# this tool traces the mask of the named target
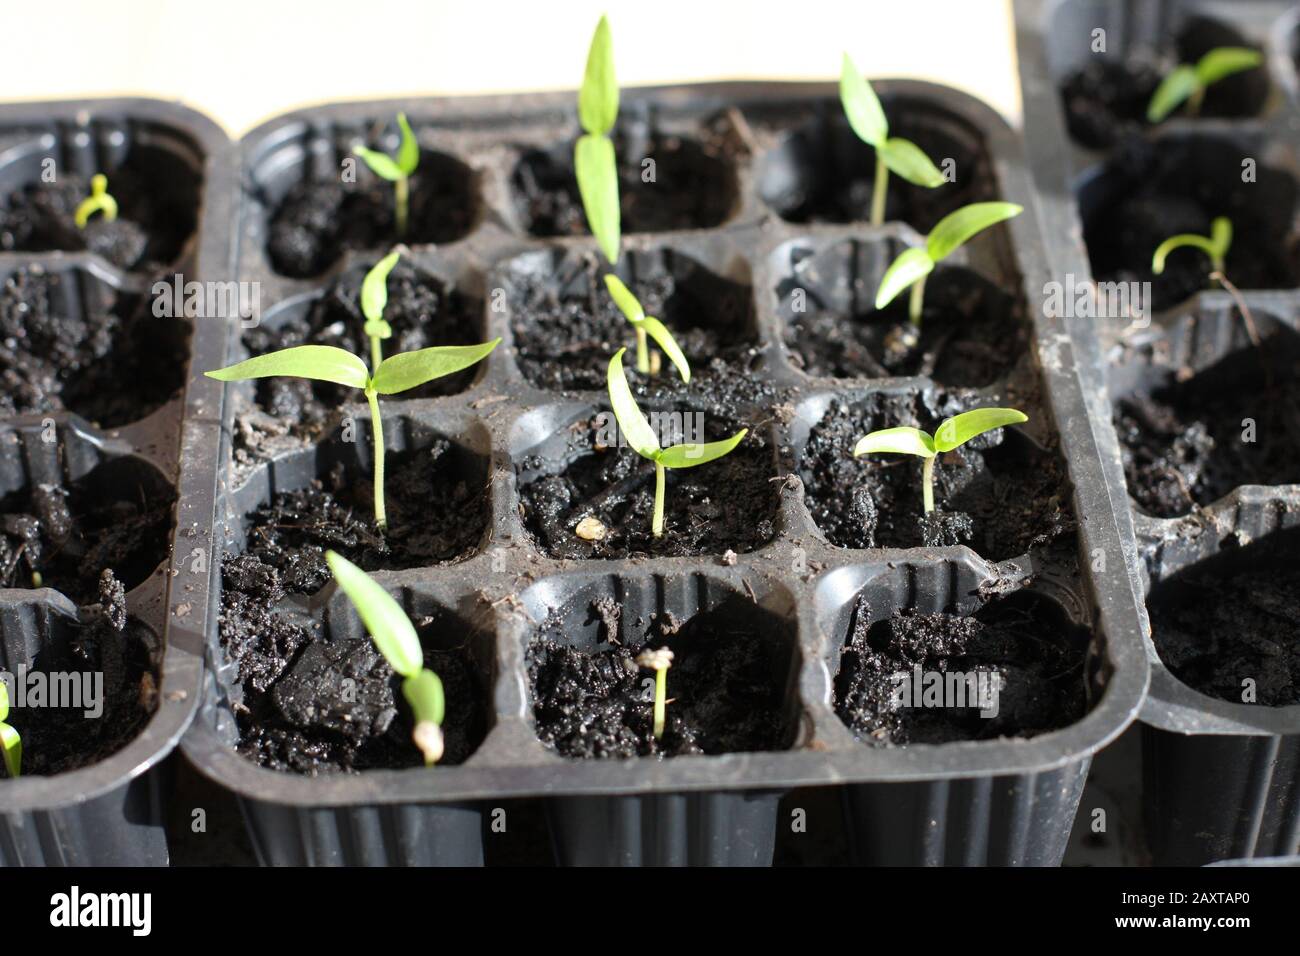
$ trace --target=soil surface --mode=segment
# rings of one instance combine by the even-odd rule
[[[419,165],[409,181],[408,228],[404,237],[396,234],[394,184],[376,177],[358,158],[358,181],[345,183],[336,178],[300,182],[292,187],[271,213],[267,254],[277,274],[304,279],[322,274],[348,250],[383,251],[400,241],[410,245],[454,242],[468,234],[476,225],[479,215],[476,175],[466,164],[442,153],[422,151]]]
[[[80,605],[98,600],[102,571],[111,570],[130,589],[143,582],[168,555],[174,491],[144,477],[131,460],[121,459],[102,465],[72,484],[40,484],[13,493],[0,500],[0,587],[27,588],[38,586],[33,574],[40,573],[40,586],[55,588]]]
[[[109,286],[87,277],[80,290],[63,288],[67,283],[77,283],[76,273],[54,274],[37,267],[24,267],[11,274],[0,289],[0,414],[11,415],[71,410],[101,427],[112,428],[139,420],[177,395],[184,381],[191,325],[184,319],[155,317],[147,303],[135,296],[118,293]],[[65,305],[69,295],[83,306],[73,314]]]
[[[1045,601],[1010,599],[991,603],[971,617],[903,611],[876,622],[865,599],[858,600],[835,685],[837,713],[860,740],[874,747],[1011,737],[1028,737],[1064,727],[1082,718],[1088,709],[1085,673],[1087,634],[1066,624],[1063,614]],[[922,674],[984,675],[986,680],[999,679],[995,702],[975,694],[935,702],[955,706],[920,706],[895,675],[908,674],[914,682],[918,666]],[[980,702],[997,714],[981,717]],[[975,705],[957,708],[961,701]]]
[[[615,129],[614,141],[619,180],[621,227],[623,234],[716,227],[729,218],[738,202],[734,168],[736,158],[726,137],[710,135],[701,141],[673,135],[647,134],[642,126],[627,124]],[[511,176],[515,207],[526,230],[536,237],[589,235],[589,231],[573,166],[573,143],[555,151],[534,150],[524,153]]]
[[[10,723],[19,731],[23,745],[22,773],[26,776],[51,775],[95,764],[123,748],[141,732],[157,705],[157,670],[155,658],[162,650],[150,630],[127,616],[125,589],[107,568],[99,580],[97,602],[81,609],[79,622],[68,622],[66,638],[54,640],[37,654],[25,676],[14,670],[15,679],[24,679],[28,694],[36,693],[32,678],[38,673],[46,675],[44,694],[53,693],[49,685],[53,674],[102,675],[102,687],[78,678],[82,707],[62,707],[36,706],[19,707],[11,686]]]
[[[847,315],[840,311],[820,309],[814,290],[805,290],[809,310],[800,314],[785,306],[782,311],[792,317],[784,335],[792,364],[814,377],[865,378],[923,375],[947,386],[984,387],[1004,375],[1027,348],[1029,328],[1017,303],[991,285],[959,270],[943,269],[927,283],[919,340],[908,318],[906,294],[883,310]],[[795,281],[783,285],[779,292],[783,301],[801,286]]]
[[[240,732],[239,752],[266,767],[309,775],[380,768],[419,766],[423,761],[411,738],[413,722],[397,677],[368,637],[327,637],[313,616],[288,614],[286,595],[300,584],[252,552],[224,561],[220,640],[237,671],[242,695],[234,707]],[[414,621],[425,649],[424,664],[440,676],[446,696],[445,753],[439,765],[461,764],[486,736],[486,693],[469,652],[470,631],[459,618],[446,614]]]
[[[1243,703],[1243,682],[1249,679],[1255,685],[1256,703],[1266,706],[1300,705],[1300,533],[1293,529],[1272,534],[1244,547],[1227,546],[1219,555],[1195,564],[1155,586],[1147,600],[1153,639],[1160,656],[1175,676],[1198,691],[1223,700]]]
[[[834,399],[808,439],[797,470],[806,487],[805,500],[813,519],[831,544],[851,548],[904,548],[966,544],[987,560],[1000,561],[1040,548],[1075,529],[1069,502],[1070,490],[1063,463],[1055,452],[1040,450],[1010,428],[980,436],[953,451],[939,456],[934,469],[935,514],[924,516],[922,497],[922,460],[910,455],[870,455],[855,459],[851,453],[858,439],[876,429],[905,425],[932,431],[941,419],[971,407],[950,396],[933,399],[877,394],[856,405]]]
[[[1085,241],[1097,281],[1150,282],[1154,309],[1168,308],[1211,286],[1211,260],[1197,249],[1183,248],[1170,253],[1163,275],[1154,276],[1150,266],[1156,248],[1168,237],[1185,232],[1208,236],[1213,219],[1223,215],[1232,221],[1234,233],[1226,264],[1227,278],[1240,289],[1293,288],[1300,279],[1300,244],[1293,230],[1298,191],[1296,180],[1286,171],[1259,164],[1256,182],[1242,182],[1242,160],[1256,156],[1246,145],[1215,137],[1192,136],[1149,143],[1135,139],[1114,155],[1104,170],[1080,195]]]
[[[155,273],[177,260],[197,224],[198,184],[194,176],[179,173],[173,164],[141,163],[140,168],[124,167],[108,174],[108,192],[118,201],[119,213],[113,222],[106,221],[100,212],[92,216],[83,230],[77,227],[74,218],[77,207],[90,193],[89,178],[60,170],[56,183],[33,183],[9,194],[0,203],[0,251],[91,251],[122,270]]]
[[[563,433],[564,445],[552,440],[544,451],[528,455],[519,462],[521,508],[525,526],[542,552],[554,558],[605,558],[686,556],[753,551],[775,538],[779,509],[779,487],[774,478],[772,452],[762,427],[754,425],[738,447],[727,456],[697,467],[667,470],[663,535],[657,538],[650,532],[655,492],[655,465],[628,447],[619,447],[613,415],[607,412],[578,421]],[[651,420],[660,425],[661,445],[719,440],[733,435],[741,426],[711,414],[684,411]],[[590,517],[599,522],[597,536],[579,537],[578,526]],[[684,432],[699,422],[702,415],[703,438]]]
[[[623,607],[610,598],[587,603],[586,608],[570,606],[552,616],[530,643],[526,653],[536,729],[541,742],[568,758],[664,757],[781,749],[790,745],[792,729],[783,703],[793,637],[788,626],[739,597],[726,600],[717,609],[680,621],[667,612],[619,625]],[[643,649],[671,648],[675,657],[668,671],[666,721],[662,740],[653,736],[654,672],[637,666],[635,659]],[[576,625],[602,622],[598,643],[591,649],[571,645]]]
[[[1140,52],[1124,60],[1100,57],[1090,60],[1084,68],[1067,76],[1061,86],[1068,131],[1078,143],[1092,149],[1108,149],[1150,127],[1146,119],[1148,105],[1161,80],[1175,65],[1169,56],[1158,61]],[[1208,88],[1198,115],[1209,118],[1255,116],[1263,109],[1270,89],[1266,70],[1261,67],[1223,79]],[[1203,18],[1190,18],[1176,39],[1177,63],[1194,63],[1212,49],[1225,46],[1251,46],[1240,33],[1223,24]],[[1171,116],[1187,118],[1186,103]]]
[[[1149,393],[1137,391],[1116,402],[1115,424],[1121,444],[1129,493],[1144,512],[1156,517],[1176,517],[1213,502],[1241,485],[1300,483],[1300,383],[1295,376],[1300,364],[1300,336],[1280,329],[1264,339],[1260,348],[1248,347],[1231,354],[1198,374],[1190,375],[1190,370],[1168,371],[1161,384]]]

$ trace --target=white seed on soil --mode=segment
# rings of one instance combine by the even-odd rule
[[[576,536],[586,541],[601,541],[607,536],[607,529],[598,519],[589,516],[582,519],[577,525],[575,529]]]

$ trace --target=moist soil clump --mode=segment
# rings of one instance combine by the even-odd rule
[[[1233,547],[1230,540],[1218,555],[1197,563],[1154,586],[1147,602],[1154,643],[1161,658],[1175,676],[1197,691],[1222,700],[1241,704],[1247,678],[1255,688],[1257,703],[1266,706],[1300,705],[1300,534],[1295,530],[1279,531],[1250,545]]]
[[[878,428],[908,425],[931,431],[940,419],[969,407],[949,396],[940,402],[948,407],[928,409],[922,421],[909,397],[873,396],[864,403],[849,405],[836,398],[809,436],[798,471],[806,489],[805,501],[815,522],[830,543],[847,548],[903,548],[965,544],[990,561],[1005,560],[1045,546],[1075,531],[1069,500],[1070,491],[1063,464],[1054,452],[1037,448],[1024,437],[1008,435],[1010,428],[980,436],[953,451],[940,455],[934,467],[935,514],[925,516],[922,498],[922,461],[917,457],[873,455],[855,459],[851,451],[859,438]]]
[[[1006,600],[989,604],[971,617],[903,611],[874,623],[867,600],[860,599],[853,613],[850,636],[843,650],[836,685],[836,712],[859,740],[876,747],[1010,737],[1029,737],[1066,726],[1082,719],[1088,708],[1085,674],[1086,636],[1039,602]],[[927,674],[944,674],[944,688],[961,686],[963,696],[941,697],[932,705],[915,706],[928,681]],[[906,674],[917,688],[911,689],[895,675]],[[981,716],[982,705],[990,716]],[[974,687],[968,681],[977,674]]]
[[[791,735],[783,704],[784,677],[776,667],[789,649],[779,628],[752,604],[736,598],[683,622],[666,612],[652,616],[639,638],[619,640],[616,632],[622,607],[607,598],[591,604],[587,623],[600,620],[603,632],[597,647],[583,650],[568,643],[570,629],[563,612],[553,615],[529,644],[526,654],[536,730],[543,744],[570,758],[666,757],[780,749],[789,745]],[[642,650],[666,647],[675,653],[667,678],[668,702],[664,735],[659,741],[653,735],[653,696],[645,691],[653,673],[635,664]]]

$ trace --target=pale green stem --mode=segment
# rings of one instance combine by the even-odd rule
[[[1191,94],[1187,101],[1187,112],[1189,116],[1198,116],[1201,108],[1205,93],[1205,86],[1198,86]]]
[[[1211,254],[1212,267],[1213,271],[1222,274],[1226,273],[1224,260],[1223,256],[1216,254]]]
[[[886,193],[888,184],[889,170],[880,152],[877,149],[875,179],[872,197],[871,224],[877,226],[883,224],[886,210]]]
[[[381,532],[387,531],[387,522],[384,495],[384,443],[382,421],[376,392],[368,387],[365,392],[371,410],[374,450],[374,504],[376,524]]]
[[[937,456],[932,456],[924,459],[922,480],[923,484],[923,498],[924,512],[928,514],[934,511],[933,482],[933,475],[934,463]]]
[[[662,535],[663,531],[664,502],[665,494],[665,467],[660,463],[656,461],[656,490],[652,526],[652,534],[657,537]]]
[[[382,340],[377,336],[371,336],[371,345],[372,366],[371,371],[372,376],[376,374],[383,358],[382,353]]]
[[[401,177],[394,181],[396,216],[396,226],[398,238],[405,236],[407,230],[408,210],[409,184],[407,177]]]
[[[922,319],[923,301],[926,277],[924,275],[912,285],[909,300],[909,318],[915,327],[920,328]]]
[[[656,671],[656,683],[654,709],[654,736],[656,740],[662,739],[666,721],[666,679],[668,668],[662,667]]]
[[[637,353],[637,371],[642,374],[646,375],[650,375],[650,359],[646,331],[642,328],[636,327]]]

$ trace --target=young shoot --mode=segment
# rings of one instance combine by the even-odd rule
[[[113,222],[118,216],[118,205],[114,197],[107,192],[108,182],[105,174],[95,174],[91,180],[91,194],[81,201],[74,212],[74,222],[79,229],[85,229],[91,216],[98,211],[106,222]]]
[[[1019,215],[1023,210],[1022,206],[1005,202],[983,202],[968,205],[946,216],[938,222],[928,236],[923,247],[909,248],[899,255],[884,273],[874,301],[876,309],[883,309],[904,290],[910,287],[909,318],[916,330],[920,327],[926,278],[936,265],[977,234],[995,224]]]
[[[312,345],[298,346],[254,357],[225,368],[204,373],[209,377],[222,381],[236,381],[277,376],[298,377],[362,389],[371,411],[374,454],[374,503],[376,524],[381,532],[386,531],[387,523],[384,495],[384,441],[378,396],[400,393],[472,366],[487,356],[501,342],[499,338],[481,345],[432,347],[394,355],[379,362],[373,376],[362,359],[344,349],[332,346]]]
[[[1158,246],[1154,253],[1151,268],[1155,275],[1163,274],[1169,254],[1180,248],[1189,247],[1201,250],[1210,258],[1213,274],[1224,276],[1226,256],[1230,248],[1233,236],[1232,222],[1227,217],[1217,217],[1212,221],[1210,237],[1193,234],[1178,234],[1167,239]]]
[[[397,120],[401,133],[401,139],[395,157],[368,148],[358,143],[353,146],[353,152],[362,159],[375,174],[394,183],[396,227],[398,238],[404,237],[407,232],[409,196],[409,178],[417,168],[420,156],[418,143],[404,113],[397,113]]]
[[[1027,421],[1027,416],[1015,409],[997,408],[983,408],[966,412],[944,420],[932,436],[921,429],[903,426],[879,430],[866,435],[857,442],[853,452],[854,457],[876,453],[894,453],[915,455],[923,459],[922,486],[924,511],[928,514],[934,511],[933,484],[933,470],[935,460],[939,454],[954,450],[973,438],[997,428]]]
[[[727,439],[708,443],[685,443],[662,448],[654,430],[639,408],[628,385],[622,363],[622,357],[626,349],[621,347],[610,361],[608,369],[608,390],[613,410],[623,436],[637,453],[656,464],[656,485],[652,525],[652,534],[657,537],[662,536],[666,475],[666,469],[681,469],[693,467],[719,459],[733,450],[747,434],[746,428]]]
[[[645,650],[636,658],[636,662],[640,667],[656,671],[653,724],[653,735],[656,740],[662,740],[666,722],[666,676],[674,656],[670,649],[663,648],[654,650]]]
[[[1188,114],[1194,116],[1198,114],[1208,86],[1234,74],[1258,67],[1263,61],[1262,54],[1257,50],[1241,47],[1221,47],[1209,51],[1194,64],[1180,64],[1164,78],[1155,91],[1148,105],[1147,118],[1150,123],[1159,123],[1186,101]]]
[[[691,374],[687,359],[668,329],[659,319],[647,316],[637,298],[618,277],[612,274],[605,274],[604,281],[612,299],[636,331],[637,351],[637,372],[646,375],[653,374],[647,335],[656,342],[676,367],[684,383],[689,383]]]
[[[875,179],[872,197],[871,223],[878,226],[884,222],[888,179],[890,170],[913,184],[934,189],[946,182],[942,173],[915,143],[899,137],[890,137],[888,122],[879,100],[870,84],[854,65],[847,52],[843,56],[840,86],[841,102],[851,127],[859,138],[874,148],[876,155]]]
[[[591,41],[578,105],[579,119],[584,132],[575,145],[574,167],[585,214],[593,235],[606,258],[612,265],[618,261],[620,238],[619,187],[613,140],[608,136],[618,118],[619,94],[614,71],[611,32],[606,18],[602,15]]]
[[[3,763],[9,778],[15,779],[20,776],[22,753],[22,744],[18,731],[6,722],[9,714],[10,705],[7,684],[0,680],[0,751],[3,757]]]
[[[325,557],[335,580],[354,606],[378,650],[396,673],[403,678],[402,690],[415,718],[413,740],[423,755],[426,766],[437,763],[444,751],[444,739],[441,727],[445,714],[445,697],[442,682],[434,672],[424,667],[423,651],[414,627],[398,603],[361,569],[334,551],[327,551]]]
[[[382,341],[392,337],[391,325],[382,317],[388,298],[386,283],[389,275],[399,260],[402,252],[400,247],[393,250],[373,267],[364,278],[360,294],[360,302],[363,314],[366,320],[364,330],[371,343],[371,368],[378,368],[382,361]]]

